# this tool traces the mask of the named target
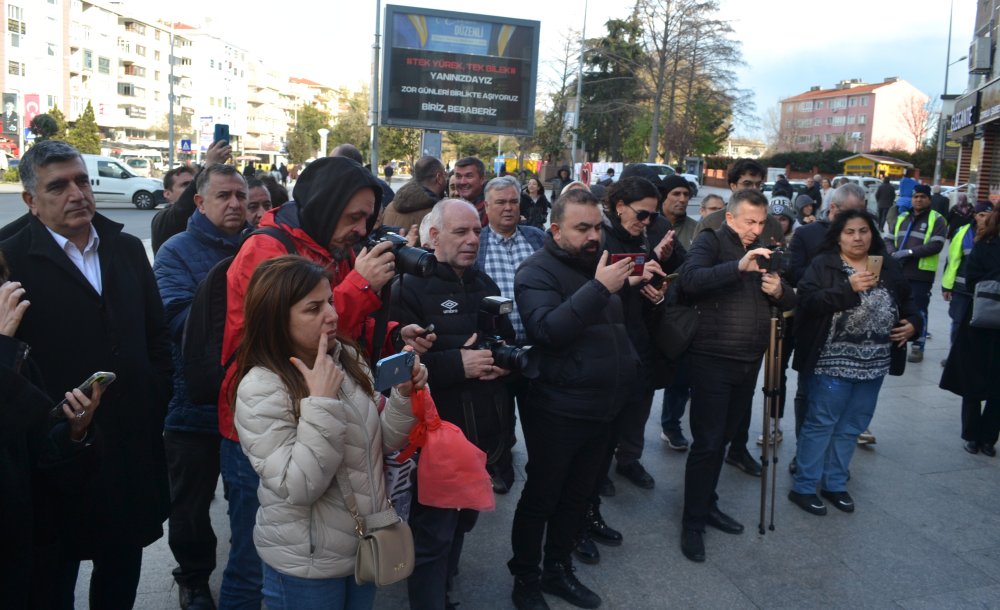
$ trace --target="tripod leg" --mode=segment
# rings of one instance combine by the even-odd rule
[[[776,354],[775,365],[776,373],[774,377],[773,408],[772,412],[773,434],[776,440],[778,425],[780,421],[781,381],[784,372],[782,368],[783,356],[783,328],[780,320],[776,335]],[[771,485],[770,530],[774,532],[774,524],[777,470],[777,446],[772,453]]]
[[[771,445],[771,417],[773,380],[775,369],[775,360],[777,333],[777,318],[772,311],[769,344],[764,362],[765,366],[764,379],[763,440],[761,454],[761,489],[759,534],[765,534],[765,527],[767,507],[768,467],[770,459]]]

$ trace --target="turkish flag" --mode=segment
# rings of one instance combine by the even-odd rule
[[[31,122],[36,115],[42,113],[42,109],[40,107],[40,98],[39,94],[26,94],[24,97],[24,102],[25,106],[24,111],[24,127],[30,126]]]

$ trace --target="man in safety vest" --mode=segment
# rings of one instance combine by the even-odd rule
[[[980,201],[975,206],[975,222],[960,227],[953,236],[949,247],[947,263],[942,278],[941,286],[943,299],[949,302],[949,315],[952,319],[951,336],[951,342],[954,343],[958,327],[970,308],[972,303],[973,296],[966,286],[965,273],[966,262],[974,244],[974,239],[978,228],[984,226],[986,221],[993,210],[992,204],[987,201]]]
[[[943,248],[947,237],[947,219],[930,209],[931,197],[930,186],[917,184],[912,193],[912,209],[901,213],[884,237],[887,250],[903,267],[904,276],[910,283],[914,301],[924,320],[924,329],[921,335],[913,344],[908,362],[922,362],[925,343],[929,303],[931,290],[938,264],[939,254]]]

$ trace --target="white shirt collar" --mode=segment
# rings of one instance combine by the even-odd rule
[[[93,225],[91,224],[87,243],[82,253],[89,253],[97,250],[100,242],[100,239]],[[79,249],[67,238],[53,231],[46,225],[46,229],[52,236],[61,249],[65,252],[70,245],[79,252]]]

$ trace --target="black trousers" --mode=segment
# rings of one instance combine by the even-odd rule
[[[444,610],[447,605],[447,595],[454,577],[457,572],[465,535],[473,529],[479,513],[473,510],[463,510],[445,509],[426,506],[414,501],[411,507],[409,522],[413,534],[415,551],[415,568],[407,582],[409,602],[411,610]],[[417,492],[415,486],[413,491],[415,499]]]
[[[216,551],[217,539],[212,527],[209,509],[216,489],[220,471],[220,434],[164,431],[164,441],[171,495],[171,511],[168,521],[168,543],[178,565],[172,572],[178,585],[193,587],[207,585],[210,576],[216,565]]]
[[[89,594],[89,607],[94,609],[121,610],[130,610],[134,605],[140,576],[143,550],[141,546],[131,546],[111,543],[102,545],[93,559],[93,569],[91,575]],[[52,583],[58,590],[56,607],[62,610],[73,610],[75,606],[75,590],[80,564],[80,560],[67,560],[62,563],[61,571]]]
[[[617,444],[617,463],[623,467],[637,461],[641,458],[644,447],[644,437],[646,424],[650,413],[655,390],[652,388],[640,383],[632,391],[631,395],[625,403],[615,420],[618,433]],[[615,449],[613,444],[609,449],[609,455],[604,473],[610,468],[610,453]]]
[[[749,362],[690,354],[693,374],[691,378],[691,404],[689,417],[693,440],[686,464],[684,499],[683,527],[703,531],[707,514],[718,500],[716,489],[723,462],[726,444],[733,441],[744,421],[749,419],[761,359]]]
[[[544,537],[545,565],[569,561],[574,539],[582,527],[588,501],[607,451],[609,424],[604,422],[568,418],[539,409],[537,403],[529,402],[528,408],[521,411],[522,427],[528,452],[527,477],[514,517],[511,536],[513,557],[508,563],[509,570],[516,577],[536,579],[540,576]]]
[[[962,439],[992,446],[996,444],[1000,435],[1000,400],[986,400],[984,408],[981,400],[962,399]]]

